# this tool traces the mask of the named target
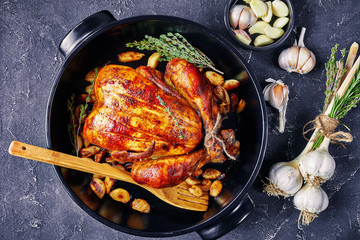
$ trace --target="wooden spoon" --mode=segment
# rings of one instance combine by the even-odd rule
[[[188,189],[189,188],[188,184],[184,182],[174,187],[172,187],[157,189],[139,184],[132,179],[129,172],[120,170],[106,164],[97,163],[89,159],[84,158],[80,158],[70,155],[47,149],[31,145],[16,141],[13,141],[9,147],[9,153],[12,155],[59,166],[72,169],[108,177],[131,183],[139,186],[149,191],[163,201],[176,207],[194,211],[206,211],[208,207],[208,194],[204,195],[201,197],[197,197],[191,194]]]

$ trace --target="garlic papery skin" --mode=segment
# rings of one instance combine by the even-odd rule
[[[265,184],[264,190],[268,195],[275,196],[281,196],[286,197],[294,195],[301,187],[303,182],[302,176],[298,168],[298,160],[296,159],[289,162],[279,162],[273,165],[270,169],[268,180],[269,180],[269,184]]]
[[[273,107],[279,110],[279,132],[284,132],[285,128],[286,117],[286,113],[288,100],[289,90],[287,86],[280,80],[275,80],[270,78],[265,80],[265,81],[270,83],[264,88],[263,92],[265,101],[266,101]]]
[[[229,22],[230,24],[234,29],[238,27],[238,28],[242,30],[253,25],[257,20],[257,18],[251,8],[247,6],[243,5],[233,5],[230,10],[229,15]]]
[[[231,26],[235,29],[238,26],[239,22],[240,15],[242,11],[245,6],[243,5],[233,5],[230,10],[229,13],[229,22]]]
[[[295,41],[294,45],[291,47],[282,51],[279,56],[278,61],[280,67],[285,70],[289,72],[294,72],[302,74],[305,74],[311,71],[315,67],[316,63],[316,59],[314,54],[307,48],[305,46],[303,41],[306,29],[303,27],[300,35],[298,43]]]
[[[303,156],[301,158],[299,162],[299,167],[300,171],[306,182],[312,184],[310,185],[318,186],[324,182],[331,178],[334,173],[336,165],[335,161],[328,151],[328,146],[330,142],[330,139],[325,137],[320,147],[319,148],[307,153]]]
[[[295,195],[293,201],[295,208],[301,211],[299,216],[298,225],[301,219],[303,225],[307,225],[313,221],[317,217],[319,213],[323,211],[327,208],[329,204],[329,200],[327,195],[325,191],[319,186],[313,186],[307,182]]]

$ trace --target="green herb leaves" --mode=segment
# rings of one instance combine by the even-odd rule
[[[224,74],[214,67],[214,63],[203,53],[198,49],[192,46],[181,34],[177,33],[170,33],[160,35],[158,39],[154,37],[146,35],[144,40],[139,41],[135,41],[132,43],[127,43],[126,46],[129,47],[134,47],[140,50],[154,50],[158,52],[161,56],[160,61],[169,61],[174,58],[181,58],[196,65],[198,67],[207,67],[219,73]]]
[[[173,116],[173,114],[170,110],[166,105],[166,104],[163,99],[159,96],[157,96],[158,101],[159,99],[160,105],[161,105],[165,107],[165,110],[172,119],[173,120],[176,127],[180,126],[178,124],[178,123],[177,119]],[[182,130],[178,129],[179,135],[180,133],[179,138],[182,139],[184,138],[182,134],[181,135],[181,131]]]

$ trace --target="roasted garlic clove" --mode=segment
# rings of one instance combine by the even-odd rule
[[[216,180],[211,184],[210,188],[209,193],[212,197],[217,197],[221,192],[223,188],[223,184],[222,183],[220,180]]]
[[[189,176],[191,177],[189,177],[185,180],[187,184],[192,185],[200,184],[201,182],[201,180],[197,178],[193,177]]]
[[[191,194],[197,197],[199,197],[203,196],[203,192],[199,186],[197,185],[191,185],[193,186],[189,187],[189,189],[188,189]]]
[[[145,200],[141,199],[135,199],[131,204],[132,209],[133,209],[140,212],[145,213],[149,213],[150,211],[150,206]]]
[[[93,178],[91,182],[90,183],[90,187],[95,194],[96,194],[98,198],[102,199],[106,191],[105,189],[105,185],[104,183],[101,179],[97,178]]]
[[[219,170],[215,169],[208,168],[210,169],[206,169],[203,174],[202,176],[206,179],[217,179],[221,174],[221,172]]]
[[[223,84],[224,82],[224,77],[219,74],[213,71],[206,71],[205,74],[206,77],[213,85],[218,86]]]
[[[131,62],[140,60],[141,58],[145,56],[145,54],[137,52],[131,51],[127,51],[129,52],[124,52],[119,54],[118,56],[118,60],[121,62]]]
[[[240,83],[238,80],[233,79],[229,79],[229,80],[224,81],[223,85],[222,85],[225,89],[229,91],[234,90],[239,87]]]
[[[130,201],[130,195],[128,191],[124,189],[120,188],[115,188],[117,189],[112,190],[109,194],[112,199],[116,201],[123,202],[121,203],[126,203]]]
[[[115,182],[115,179],[113,178],[107,177],[106,176],[104,181],[106,193],[108,193],[109,194]]]

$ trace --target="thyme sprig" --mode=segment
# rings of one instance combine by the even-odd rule
[[[333,97],[335,92],[339,85],[340,81],[344,74],[346,70],[345,69],[341,70],[340,74],[338,74],[340,68],[343,64],[345,55],[346,53],[346,49],[341,49],[341,54],[342,58],[337,61],[335,60],[335,56],[338,49],[338,44],[334,44],[336,45],[331,49],[331,54],[327,63],[325,63],[326,75],[326,83],[325,98],[323,112],[325,112]]]
[[[78,137],[80,136],[80,132],[82,125],[82,121],[86,118],[87,114],[87,111],[89,107],[89,103],[91,100],[91,94],[93,90],[95,80],[98,74],[98,68],[94,68],[95,74],[94,80],[91,82],[91,86],[90,88],[84,104],[80,104],[80,109],[78,121],[75,114],[75,94],[72,94],[68,100],[67,98],[67,109],[70,114],[70,121],[68,124],[68,131],[70,135],[70,139],[73,146],[75,150],[75,155],[79,157],[79,148]]]
[[[169,61],[174,58],[181,58],[186,60],[194,64],[198,67],[207,67],[219,73],[224,74],[220,70],[216,69],[214,63],[202,52],[198,49],[193,46],[179,33],[170,33],[160,35],[159,38],[153,37],[145,34],[145,39],[139,41],[135,41],[131,43],[127,43],[126,46],[132,48],[134,47],[140,50],[154,50],[158,52],[161,56],[160,61]]]
[[[75,100],[75,94],[72,94],[67,100],[67,111],[69,112],[70,116],[70,120],[67,126],[68,131],[70,136],[70,140],[76,151],[78,145],[77,141],[76,132],[77,127],[77,123],[74,111],[75,111],[75,106],[74,108]]]
[[[165,110],[172,119],[173,120],[175,125],[178,129],[179,137],[181,139],[185,138],[184,137],[181,132],[181,129],[179,127],[178,120],[174,117],[172,112],[170,111],[169,107],[166,106],[166,104],[163,99],[159,96],[157,96],[158,101],[159,99],[160,105],[161,105],[165,107]]]

